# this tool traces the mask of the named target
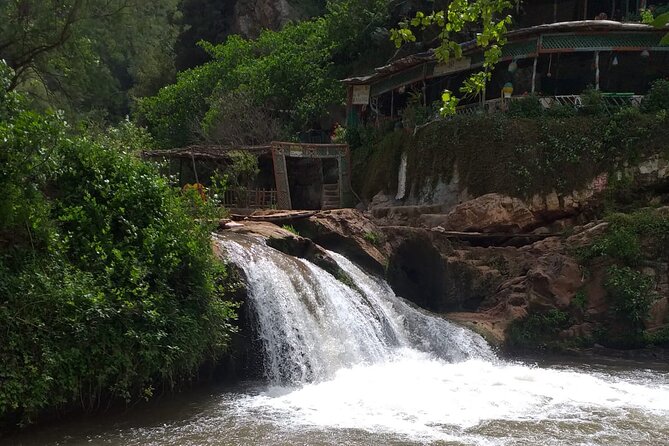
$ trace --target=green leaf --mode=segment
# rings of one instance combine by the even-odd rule
[[[662,46],[669,46],[669,33],[668,33],[661,39],[660,44]]]
[[[669,12],[666,12],[656,17],[650,24],[654,27],[658,28],[662,28],[666,26],[669,22]]]

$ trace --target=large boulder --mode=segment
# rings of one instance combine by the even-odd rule
[[[431,228],[440,227],[448,231],[479,232],[489,233],[502,232],[518,233],[529,231],[541,225],[542,221],[532,212],[526,203],[519,199],[495,193],[484,195],[461,204],[457,206],[445,215],[436,214],[423,216],[421,220],[424,226]]]
[[[320,246],[344,255],[352,261],[379,275],[383,274],[387,265],[389,248],[382,231],[379,227],[358,210],[352,209],[340,209],[328,211],[322,211],[308,218],[294,221],[293,225],[303,237],[307,237]]]

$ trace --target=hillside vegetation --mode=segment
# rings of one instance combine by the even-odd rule
[[[200,365],[224,352],[235,316],[234,306],[226,300],[226,289],[231,286],[225,268],[213,257],[208,228],[195,221],[204,205],[195,198],[182,197],[152,166],[144,163],[129,151],[142,133],[118,130],[103,137],[76,133],[58,114],[31,112],[23,95],[8,90],[12,73],[5,64],[0,64],[0,270],[0,420],[25,422],[43,411],[77,407],[92,411],[118,399],[127,401],[150,397],[157,388],[168,388],[192,377]]]

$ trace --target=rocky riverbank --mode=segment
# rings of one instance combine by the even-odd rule
[[[518,231],[527,229],[528,215],[513,199],[485,197],[478,201],[482,207],[471,201],[456,208],[443,219],[451,222],[448,232],[441,226],[434,228],[405,225],[381,226],[374,222],[374,214],[350,210],[324,211],[282,227],[270,223],[246,222],[231,231],[256,234],[266,239],[270,245],[287,253],[308,259],[341,276],[329,262],[323,248],[340,252],[372,272],[384,276],[398,294],[420,306],[476,330],[494,344],[510,351],[542,350],[623,354],[617,352],[634,348],[639,356],[642,348],[654,347],[648,357],[664,355],[657,347],[667,345],[663,335],[669,330],[669,283],[667,262],[648,257],[639,263],[638,269],[653,279],[649,305],[639,325],[631,324],[616,310],[620,303],[613,297],[607,277],[615,260],[603,255],[584,260],[584,253],[611,231],[611,222],[595,221],[579,225],[573,220],[559,228],[542,226],[534,228],[534,237]],[[475,222],[479,237],[473,239],[467,235]],[[661,219],[667,215],[665,209],[651,211]],[[507,231],[506,237],[499,236],[501,229]],[[459,226],[452,222],[465,222]]]

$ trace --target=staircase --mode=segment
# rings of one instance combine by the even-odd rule
[[[339,186],[337,182],[333,184],[323,184],[322,193],[321,208],[324,210],[328,210],[337,209],[341,208],[341,204]]]

